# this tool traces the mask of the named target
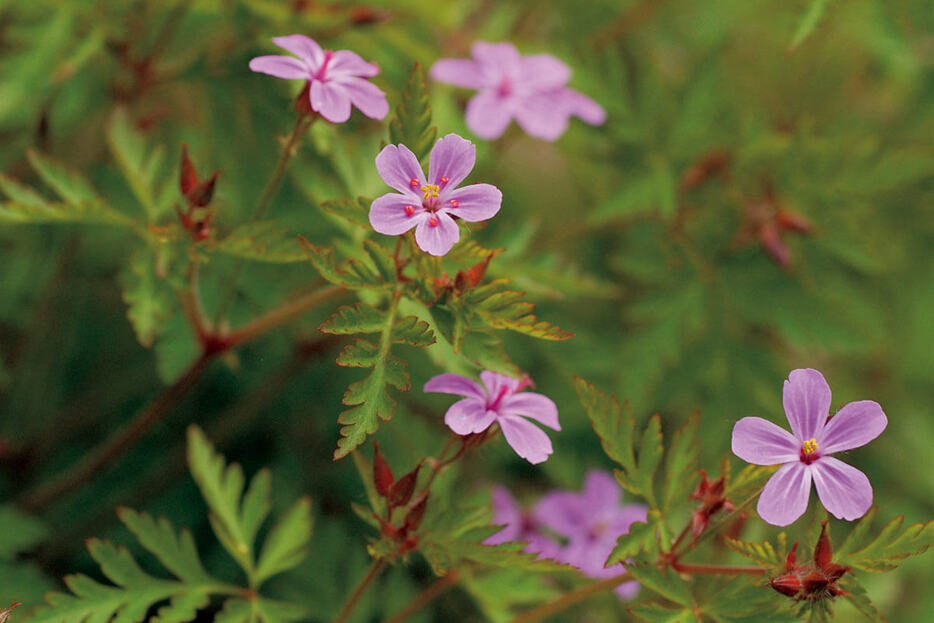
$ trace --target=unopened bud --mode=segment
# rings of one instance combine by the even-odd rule
[[[373,442],[374,449],[373,468],[373,480],[377,491],[380,496],[385,497],[389,494],[392,487],[395,481],[390,467],[380,451],[378,442]]]
[[[832,563],[832,550],[829,537],[827,533],[827,521],[822,521],[822,530],[814,552],[814,562],[817,567],[824,570]]]
[[[397,507],[406,505],[414,492],[418,474],[421,464],[419,464],[416,468],[395,482],[390,489],[388,497],[388,501],[391,507]]]
[[[795,597],[801,591],[801,583],[795,575],[788,574],[774,578],[769,581],[769,586],[775,590],[789,597]]]
[[[427,492],[420,497],[420,498],[410,509],[406,515],[404,520],[403,527],[407,532],[416,530],[419,526],[423,518],[427,506],[428,492]]]

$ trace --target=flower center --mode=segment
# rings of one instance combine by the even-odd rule
[[[513,90],[513,85],[509,79],[504,77],[499,84],[497,90],[499,96],[504,97],[510,96]]]
[[[800,458],[804,463],[809,464],[818,458],[817,453],[819,448],[816,439],[812,438],[803,443],[801,449]]]
[[[325,81],[326,71],[329,63],[335,52],[328,50],[324,50],[324,60],[321,66],[318,70],[312,78],[323,82]]]
[[[440,189],[438,185],[427,184],[420,187],[424,195],[424,198],[426,201],[438,198]]]
[[[500,389],[495,399],[491,402],[487,408],[495,411],[499,407],[500,403],[505,396],[509,391],[509,387],[505,385],[500,388]]]

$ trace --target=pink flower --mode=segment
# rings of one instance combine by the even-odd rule
[[[757,510],[762,519],[773,525],[786,526],[798,519],[807,509],[812,479],[816,487],[819,498],[826,510],[839,519],[854,520],[864,515],[872,504],[873,492],[868,478],[860,471],[829,455],[863,446],[880,435],[887,425],[887,418],[878,403],[866,400],[847,404],[832,417],[828,417],[831,400],[831,390],[820,372],[812,369],[798,369],[791,372],[783,390],[783,406],[793,434],[762,418],[746,416],[735,424],[732,436],[732,450],[739,458],[757,465],[783,464],[767,483],[759,498]]]
[[[251,70],[285,79],[298,79],[309,81],[309,98],[311,109],[333,123],[342,123],[350,118],[352,104],[368,117],[379,120],[385,117],[389,109],[385,94],[377,87],[365,79],[377,75],[380,69],[374,64],[366,62],[355,53],[347,50],[334,51],[324,50],[313,40],[303,35],[296,35],[273,38],[273,43],[298,57],[273,55],[254,58],[248,63]]]
[[[490,371],[483,371],[480,375],[483,385],[463,376],[448,373],[436,376],[426,383],[424,391],[465,396],[449,408],[445,416],[445,422],[456,434],[463,435],[483,432],[495,422],[499,424],[507,442],[519,456],[534,464],[544,462],[553,451],[550,439],[542,430],[524,418],[531,418],[548,427],[560,431],[557,408],[553,401],[541,394],[521,391],[528,385],[528,381],[516,379]]]
[[[583,491],[579,493],[568,491],[556,491],[546,494],[535,507],[534,518],[538,523],[567,539],[567,545],[553,558],[577,567],[587,576],[595,578],[609,578],[625,572],[623,564],[604,567],[620,536],[627,533],[634,522],[646,522],[648,508],[638,504],[620,505],[623,491],[611,474],[598,470],[592,470],[587,474]],[[627,582],[615,589],[618,596],[626,600],[634,597],[639,587],[638,582]]]
[[[432,66],[430,74],[434,80],[480,91],[468,103],[466,113],[467,126],[476,134],[485,139],[499,138],[514,117],[524,132],[534,137],[554,141],[565,132],[570,116],[576,116],[592,125],[600,125],[607,119],[604,109],[590,98],[565,86],[571,77],[571,70],[563,62],[548,54],[521,56],[512,44],[477,42],[472,46],[473,59],[441,59]]]
[[[493,523],[504,527],[501,531],[489,537],[484,541],[485,545],[496,545],[508,542],[524,542],[528,544],[524,551],[528,553],[538,553],[540,558],[555,558],[561,548],[560,544],[544,535],[538,529],[538,524],[533,515],[523,510],[507,489],[501,486],[496,486],[493,491],[492,496],[494,514]]]
[[[415,227],[415,239],[420,248],[431,255],[444,256],[459,239],[460,230],[453,217],[472,222],[483,221],[493,217],[501,208],[502,194],[495,186],[487,184],[475,184],[457,188],[474,167],[476,148],[471,142],[455,134],[449,134],[437,141],[430,154],[428,180],[415,156],[405,145],[387,145],[376,158],[376,167],[383,180],[400,193],[387,193],[373,201],[369,215],[370,223],[377,232],[388,235],[400,235]]]

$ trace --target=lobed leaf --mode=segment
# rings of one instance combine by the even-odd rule
[[[695,468],[698,460],[700,449],[698,438],[698,434],[700,418],[698,414],[694,414],[683,427],[676,431],[667,452],[662,497],[662,509],[669,509],[684,498],[693,487],[695,479]]]
[[[133,221],[124,215],[108,207],[102,199],[96,197],[75,202],[66,201],[62,202],[47,200],[32,189],[5,175],[0,173],[0,189],[10,200],[0,202],[0,222],[12,224],[51,223],[70,222],[92,224],[103,224],[133,226]]]
[[[778,535],[777,549],[767,540],[760,543],[756,542],[748,542],[736,539],[725,537],[725,543],[729,548],[760,566],[766,569],[776,569],[784,566],[787,552],[786,534],[783,532]]]
[[[216,243],[212,249],[216,252],[255,261],[270,263],[293,263],[302,261],[306,258],[306,254],[294,235],[281,228],[273,221],[261,221],[241,225],[222,240]]]
[[[605,453],[630,473],[636,471],[636,462],[633,447],[635,423],[631,407],[627,401],[620,405],[614,396],[608,396],[583,379],[575,376],[575,389],[596,433],[600,439]]]
[[[358,197],[355,199],[342,199],[325,201],[321,203],[321,208],[326,212],[339,217],[349,222],[354,225],[364,228],[368,231],[372,228],[369,219],[369,210],[373,200],[363,197]]]
[[[876,515],[877,510],[874,506],[859,522],[844,542],[836,549],[835,562],[848,566],[868,571],[885,572],[897,568],[899,562],[911,556],[922,554],[934,544],[934,521],[915,524],[903,528],[904,516],[899,516],[893,519],[873,538],[867,537],[868,528]]]
[[[111,152],[133,193],[145,209],[150,221],[154,220],[170,206],[176,192],[173,179],[164,179],[160,185],[156,183],[163,163],[165,152],[163,148],[148,149],[145,138],[133,124],[125,108],[119,106],[112,114],[107,124],[106,139]]]
[[[660,569],[653,564],[645,562],[637,562],[627,565],[627,571],[644,587],[673,602],[690,608],[694,606],[694,600],[685,582],[675,573],[668,568]]]
[[[312,523],[310,499],[306,497],[297,501],[279,520],[272,528],[264,543],[256,568],[256,580],[258,584],[270,577],[298,566],[308,555],[308,545],[312,532]]]
[[[431,126],[432,116],[429,91],[425,74],[420,64],[416,62],[405,87],[400,96],[394,115],[389,124],[389,138],[391,144],[402,144],[408,147],[420,161],[427,156],[437,137],[437,128]]]
[[[491,326],[501,329],[508,329],[544,340],[563,340],[571,338],[574,334],[563,330],[559,327],[539,319],[531,313],[535,309],[535,305],[522,300],[526,293],[506,289],[508,280],[497,280],[486,285],[469,290],[465,298],[466,305]]]
[[[323,278],[332,283],[349,289],[372,288],[379,288],[389,285],[371,268],[358,260],[351,259],[343,263],[339,263],[335,257],[332,249],[316,246],[300,235],[299,240],[303,246],[307,257]]]
[[[615,564],[623,563],[643,552],[655,553],[658,549],[658,543],[657,536],[662,517],[660,512],[656,510],[649,510],[646,522],[635,522],[631,524],[627,533],[619,536],[616,545],[610,554],[604,566],[609,567]]]
[[[67,168],[62,164],[29,148],[27,152],[27,157],[33,168],[43,181],[66,203],[74,205],[101,203],[101,199],[88,181],[80,174]]]
[[[151,347],[155,339],[160,333],[165,323],[175,313],[175,303],[171,291],[157,272],[157,258],[153,249],[147,246],[132,255],[128,266],[122,276],[123,291],[122,296],[128,307],[126,314],[141,345]]]

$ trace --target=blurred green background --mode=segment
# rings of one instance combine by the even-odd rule
[[[559,406],[563,431],[552,435],[556,453],[541,467],[527,466],[502,443],[487,445],[444,482],[477,489],[499,481],[529,501],[552,486],[577,489],[587,468],[609,465],[573,392],[573,374],[631,401],[639,418],[660,412],[667,432],[701,410],[704,465],[716,473],[737,418],[755,414],[782,423],[781,384],[793,367],[818,367],[832,386],[835,406],[863,398],[880,401],[890,420],[884,435],[846,459],[870,475],[883,519],[903,514],[914,523],[934,516],[934,419],[934,141],[934,6],[927,0],[829,2],[813,29],[802,30],[812,3],[795,0],[657,0],[394,2],[377,5],[292,0],[91,1],[0,0],[0,171],[41,188],[24,155],[30,147],[84,173],[113,209],[139,219],[145,213],[107,144],[116,109],[147,149],[166,149],[153,174],[167,198],[149,212],[150,227],[173,223],[179,147],[185,142],[201,175],[219,169],[214,225],[223,234],[248,221],[293,121],[292,100],[302,85],[249,72],[249,58],[275,52],[270,37],[301,32],[331,49],[352,49],[382,68],[375,81],[395,104],[415,60],[427,68],[440,57],[466,57],[473,40],[511,41],[524,53],[550,52],[573,67],[571,86],[600,101],[610,115],[601,129],[577,122],[553,145],[529,138],[514,126],[495,143],[480,141],[473,180],[495,183],[504,191],[504,210],[476,236],[487,247],[508,249],[491,263],[490,275],[511,278],[539,304],[540,316],[578,334],[567,342],[542,342],[511,333],[505,340],[508,353]],[[333,307],[325,307],[217,362],[142,440],[80,489],[43,507],[29,528],[1,512],[0,601],[33,604],[67,572],[96,573],[83,545],[90,535],[131,543],[113,508],[124,505],[165,514],[210,545],[208,522],[183,460],[185,426],[193,421],[249,473],[269,464],[279,507],[308,492],[317,516],[311,559],[275,587],[280,594],[314,606],[316,620],[330,620],[366,567],[365,526],[349,508],[366,499],[351,460],[332,462],[341,394],[361,372],[333,365],[342,340],[322,340],[315,328]],[[15,501],[75,464],[179,377],[198,348],[180,311],[169,306],[153,348],[139,345],[122,298],[137,278],[129,259],[148,253],[129,230],[103,225],[14,223],[0,213],[0,492]],[[347,243],[353,234],[316,206],[325,200],[386,192],[372,165],[386,126],[355,114],[347,125],[314,124],[268,214],[283,227],[317,242]],[[440,368],[424,353],[406,349],[414,388],[377,436],[398,473],[441,448],[444,399],[418,390]],[[878,608],[892,621],[924,623],[934,611],[934,566],[920,557],[893,574],[862,578]],[[318,278],[309,263],[247,265],[227,321],[237,326]],[[393,568],[357,611],[353,621],[378,621],[406,604],[430,579],[427,567]],[[486,620],[505,607],[458,587],[412,621]],[[472,138],[463,120],[464,90],[432,84],[433,122],[440,130]],[[213,254],[201,273],[206,305],[212,311],[237,261]],[[624,607],[610,595],[566,616],[573,621],[626,620]],[[233,572],[218,546],[202,554],[220,575]],[[807,225],[806,232],[780,231],[790,218]],[[843,606],[836,620],[857,620],[858,614]],[[755,521],[747,537],[766,534]]]

